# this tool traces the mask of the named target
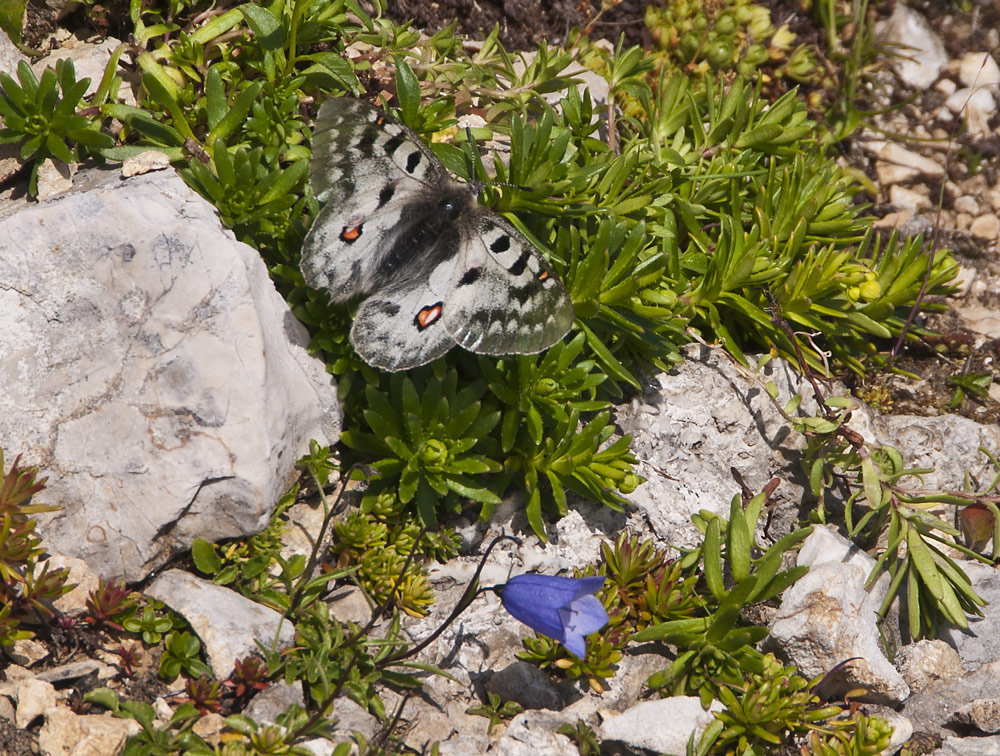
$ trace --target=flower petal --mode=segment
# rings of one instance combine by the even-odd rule
[[[586,652],[586,645],[583,636],[579,635],[568,635],[562,642],[565,647],[573,654],[582,660],[585,658]]]
[[[501,600],[506,610],[514,617],[534,630],[561,642],[564,636],[563,622],[559,614],[559,609],[573,600],[577,591],[576,581],[572,579],[538,574],[524,574],[512,577],[503,588],[501,594]]]
[[[608,616],[601,601],[596,596],[586,595],[571,602],[569,606],[565,607],[560,610],[566,635],[575,634],[585,636],[598,631],[608,623]]]
[[[606,579],[602,576],[583,578],[567,578],[535,574],[522,574],[514,577],[499,591],[503,605],[511,615],[536,631],[564,644],[573,653],[582,658],[586,650],[584,636],[603,627],[608,618],[600,601],[591,594],[600,589]]]
[[[594,576],[575,579],[579,586],[574,598],[575,599],[588,594],[594,594],[603,586],[606,580],[606,576]]]

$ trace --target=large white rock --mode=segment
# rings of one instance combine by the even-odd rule
[[[67,708],[55,707],[46,711],[46,720],[38,734],[38,743],[39,751],[47,756],[103,756],[119,752],[128,737],[140,731],[141,727],[136,720],[121,718],[116,718],[110,713],[87,715],[77,715]]]
[[[229,589],[198,578],[183,570],[168,570],[154,580],[145,591],[146,595],[164,603],[186,619],[203,643],[212,670],[218,679],[224,679],[233,671],[236,660],[254,654],[261,655],[258,642],[270,649],[275,642],[280,650],[290,646],[293,640],[294,629],[290,621],[284,620],[277,611],[249,599]]]
[[[810,570],[783,594],[780,608],[771,625],[771,638],[799,669],[805,678],[829,674],[823,683],[823,692],[842,694],[861,686],[868,691],[863,700],[892,704],[904,700],[909,694],[909,687],[881,650],[876,614],[889,586],[889,575],[884,573],[866,590],[864,584],[875,563],[873,559],[831,530],[817,526],[804,543],[798,557],[798,565],[809,565]]]
[[[715,719],[713,712],[724,709],[719,702],[713,701],[709,711],[705,711],[697,697],[678,696],[662,699],[645,701],[635,705],[620,715],[606,717],[599,730],[601,739],[622,742],[634,748],[669,754],[684,754],[692,734],[696,744],[702,733]]]
[[[199,537],[212,540],[249,534],[263,528],[274,503],[295,478],[294,461],[307,451],[310,438],[327,445],[337,438],[340,416],[334,388],[321,362],[305,353],[306,334],[277,293],[258,254],[222,228],[213,208],[171,172],[150,173],[124,182],[111,170],[79,173],[73,192],[40,204],[19,202],[0,209],[0,323],[0,445],[10,455],[24,453],[24,463],[39,464],[49,484],[35,502],[59,505],[62,511],[39,517],[39,529],[51,550],[84,559],[100,574],[136,580]]]

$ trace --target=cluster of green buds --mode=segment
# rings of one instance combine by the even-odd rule
[[[839,274],[843,283],[846,287],[846,296],[850,302],[856,303],[860,300],[862,304],[877,300],[882,293],[882,288],[875,273],[866,266],[859,264],[848,264],[843,267]]]
[[[769,8],[746,0],[724,0],[708,3],[680,0],[660,6],[647,5],[644,21],[660,57],[694,72],[721,71],[736,71],[747,78],[756,75],[761,66],[771,66],[777,75],[787,76],[797,81],[807,81],[814,77],[817,71],[816,60],[807,46],[801,45],[793,48],[796,36],[786,25],[774,29]]]

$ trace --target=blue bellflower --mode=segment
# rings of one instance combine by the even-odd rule
[[[581,659],[585,657],[586,649],[584,637],[601,629],[608,621],[608,616],[600,600],[593,594],[600,589],[605,581],[605,577],[568,578],[538,574],[522,574],[512,578],[504,585],[494,589],[499,596],[505,609],[514,617],[534,630],[563,644],[568,650]]]

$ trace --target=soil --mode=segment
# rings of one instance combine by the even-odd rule
[[[573,28],[588,29],[592,37],[607,39],[614,43],[625,33],[627,44],[640,44],[642,40],[644,7],[651,4],[648,0],[624,0],[601,14],[600,1],[584,0],[440,0],[430,3],[420,0],[389,0],[386,14],[396,22],[412,21],[415,28],[433,34],[457,20],[457,32],[473,39],[483,39],[499,24],[499,38],[509,50],[533,50],[539,42],[558,44],[564,41]]]

